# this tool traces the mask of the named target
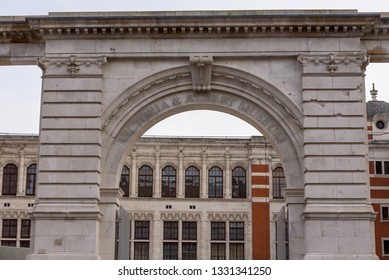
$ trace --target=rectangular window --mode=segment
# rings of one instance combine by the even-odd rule
[[[182,225],[182,239],[185,240],[196,240],[197,238],[197,222],[183,222]]]
[[[178,238],[178,222],[176,221],[165,221],[164,224],[164,231],[163,236],[165,240],[177,240]]]
[[[17,232],[17,219],[4,219],[3,222],[2,233],[2,237],[5,238],[16,238]]]
[[[375,164],[375,173],[378,174],[383,174],[382,166],[382,162],[380,161],[376,161]]]
[[[149,238],[149,221],[135,221],[135,239],[139,239],[148,240]]]
[[[16,240],[14,241],[10,241],[4,240],[6,241],[1,241],[1,245],[3,246],[16,247]]]
[[[242,243],[231,243],[229,244],[230,254],[230,260],[244,260],[244,244]]]
[[[383,206],[381,207],[382,221],[389,221],[389,206]]]
[[[163,259],[166,260],[178,260],[178,243],[166,242],[164,243],[163,244]]]
[[[385,240],[383,240],[383,255],[385,256],[389,256],[389,239]]]
[[[225,235],[225,222],[211,222],[211,240],[225,240],[226,236]]]
[[[147,242],[135,242],[134,245],[134,260],[149,260],[149,243]]]
[[[182,260],[196,260],[197,258],[197,244],[195,243],[182,243]]]
[[[384,174],[387,174],[385,175],[389,174],[389,161],[384,161]]]
[[[224,243],[211,243],[211,260],[225,260],[226,258],[226,244]]]
[[[31,247],[30,246],[30,241],[20,241],[20,247],[27,248]]]
[[[230,222],[230,240],[244,240],[244,223],[242,222]]]
[[[24,219],[22,220],[21,231],[21,238],[30,238],[31,224],[31,220]]]

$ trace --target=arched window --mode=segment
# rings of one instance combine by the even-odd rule
[[[282,190],[286,187],[286,182],[283,168],[282,167],[278,167],[273,170],[272,180],[273,184],[273,198],[283,198],[282,194]]]
[[[27,168],[27,172],[26,189],[26,195],[35,195],[36,189],[36,180],[37,168],[37,164],[32,164]]]
[[[209,198],[222,198],[223,196],[223,171],[218,167],[212,167],[209,171],[209,190],[208,194]]]
[[[18,168],[13,164],[8,164],[4,167],[3,176],[3,185],[2,194],[5,195],[16,195],[17,190],[17,186]]]
[[[185,174],[185,197],[190,198],[198,198],[199,196],[200,178],[200,174],[199,169],[193,166],[191,166],[186,169]]]
[[[232,172],[232,197],[235,198],[246,198],[246,170],[241,167],[236,167]]]
[[[138,177],[138,196],[141,197],[152,197],[153,181],[153,169],[146,165],[142,166],[139,170]]]
[[[176,170],[171,166],[166,166],[162,171],[162,197],[176,197]]]
[[[123,196],[125,197],[129,197],[129,168],[127,166],[123,166],[121,175],[120,184],[120,188],[123,190],[124,194]]]

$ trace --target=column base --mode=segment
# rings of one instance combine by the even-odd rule
[[[379,258],[374,254],[306,254],[303,259],[306,260],[378,260]]]

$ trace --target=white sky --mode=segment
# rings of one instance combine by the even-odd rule
[[[31,15],[46,15],[50,12],[87,11],[146,11],[181,10],[243,10],[284,9],[356,9],[360,12],[389,12],[389,1],[385,0],[354,1],[344,0],[309,1],[289,0],[274,1],[264,0],[198,0],[194,1],[176,0],[66,0],[18,0],[14,1],[0,0],[0,16]],[[40,86],[40,77],[41,73],[39,67],[11,67],[0,67],[0,133],[38,133],[39,128]],[[254,128],[234,117],[219,113],[200,112],[195,115],[192,111],[181,115],[176,115],[156,125],[148,134],[163,135],[172,135],[221,136],[232,135],[239,136],[259,134]],[[366,84],[367,100],[370,99],[369,91],[373,82],[374,82],[379,92],[378,99],[389,101],[389,64],[369,64],[366,75]],[[212,119],[214,126],[209,126],[209,119]],[[170,130],[173,126],[176,130]]]

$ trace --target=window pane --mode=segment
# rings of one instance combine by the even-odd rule
[[[17,232],[17,219],[5,219],[3,220],[2,237],[5,238],[16,238]]]
[[[230,240],[244,240],[244,223],[242,222],[230,222]]]
[[[182,246],[182,260],[196,260],[197,258],[197,244],[195,243],[183,243]]]
[[[384,173],[382,171],[382,163],[381,161],[377,161],[376,160],[375,165],[376,174],[380,174]]]
[[[20,247],[27,248],[31,247],[30,246],[30,241],[20,241]]]
[[[222,198],[223,196],[223,174],[222,170],[218,167],[212,167],[209,171],[209,197],[212,198]]]
[[[211,222],[211,240],[225,240],[225,222]]]
[[[27,172],[26,191],[26,195],[35,195],[36,183],[36,182],[37,165],[33,164],[28,167]]]
[[[178,260],[178,243],[163,243],[163,259],[166,260]]]
[[[384,249],[383,247],[384,251],[383,254],[385,255],[389,255],[389,240],[384,240],[384,247],[383,245]]]
[[[135,239],[149,239],[149,221],[135,221]]]
[[[2,194],[5,195],[16,195],[17,185],[18,168],[13,164],[9,164],[4,167],[3,174],[3,185]]]
[[[153,179],[153,170],[148,166],[143,166],[139,169],[138,180],[138,196],[141,197],[152,197]]]
[[[173,167],[169,166],[166,166],[162,171],[162,197],[175,197],[176,195],[176,171]]]
[[[124,194],[123,196],[125,197],[129,197],[129,168],[125,166],[123,166],[121,176],[120,183],[120,188],[123,190]]]
[[[196,240],[197,238],[197,222],[183,222],[182,227],[183,225],[182,232],[182,239],[185,240]]]
[[[3,240],[5,241],[1,241],[1,245],[3,246],[16,247],[16,240],[14,241],[9,241]]]
[[[148,260],[149,258],[149,243],[147,242],[135,242],[134,245],[134,259],[137,260]]]
[[[24,238],[30,238],[31,222],[31,220],[22,220],[21,233],[21,237]]]
[[[239,167],[238,167],[233,170],[232,175],[232,197],[235,198],[246,198],[246,172],[243,168]]]
[[[230,260],[244,260],[244,244],[242,243],[230,243]]]
[[[389,174],[389,161],[385,161],[384,164],[384,174]]]
[[[225,243],[211,243],[211,260],[225,260],[226,258],[226,248]]]
[[[199,197],[200,179],[199,171],[196,167],[190,166],[185,172],[185,197],[193,197],[197,198]]]
[[[272,176],[273,184],[273,198],[283,198],[282,194],[282,190],[286,187],[286,181],[283,168],[279,167],[273,170],[273,178]]]
[[[176,221],[165,221],[164,224],[164,239],[167,240],[177,240],[178,238],[178,222]]]
[[[384,207],[380,208],[382,209],[382,220],[386,220],[385,221],[389,220],[389,212],[388,214],[389,210],[389,207]]]

